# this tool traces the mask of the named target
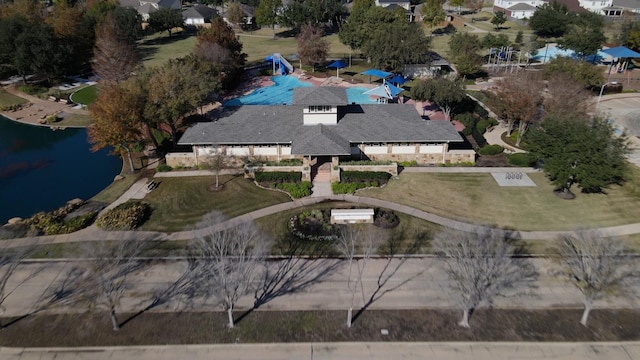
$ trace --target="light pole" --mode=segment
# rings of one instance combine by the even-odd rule
[[[611,81],[613,82],[607,82],[601,86],[601,89],[599,93],[598,99],[596,104],[595,111],[597,111],[605,88],[608,85],[614,85],[618,83],[615,81]]]

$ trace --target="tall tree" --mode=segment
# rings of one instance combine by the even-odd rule
[[[198,57],[211,65],[215,68],[214,73],[220,75],[222,83],[226,86],[230,86],[234,85],[242,74],[246,60],[247,55],[242,52],[244,46],[238,40],[234,31],[221,17],[213,19],[210,27],[200,30],[198,34],[194,50],[194,54]]]
[[[133,8],[119,6],[112,10],[110,14],[121,35],[121,37],[129,43],[134,43],[138,40],[141,39],[144,34],[142,27],[142,16]]]
[[[455,293],[456,299],[464,314],[458,325],[469,328],[469,318],[474,309],[483,304],[491,304],[494,298],[498,296],[512,295],[516,293],[531,288],[538,274],[528,258],[514,256],[520,251],[517,245],[510,235],[501,230],[484,228],[469,233],[465,233],[447,229],[437,235],[433,244],[434,251],[441,257],[449,282],[450,286]]]
[[[273,37],[275,40],[275,25],[278,24],[279,12],[282,6],[282,0],[260,0],[259,4],[255,11],[256,21],[261,26],[271,26],[273,33]]]
[[[560,42],[561,47],[572,49],[577,54],[583,58],[590,55],[596,54],[606,40],[603,29],[603,21],[602,16],[589,12],[575,18],[568,31]]]
[[[420,10],[423,22],[427,24],[431,27],[433,27],[437,25],[445,19],[445,13],[443,9],[442,4],[440,0],[427,0],[422,6]]]
[[[575,81],[568,75],[560,73],[550,78],[547,83],[547,91],[543,97],[543,117],[555,116],[564,117],[576,117],[587,118],[589,112],[593,111],[593,98],[592,93],[586,90],[583,85]]]
[[[88,107],[93,123],[88,129],[89,142],[93,144],[92,150],[96,151],[103,148],[113,147],[114,152],[121,154],[126,151],[131,172],[135,171],[131,157],[132,148],[141,141],[141,119],[140,115],[144,105],[140,102],[140,97],[132,95],[134,83],[123,83],[118,85],[110,85],[102,86],[97,99]]]
[[[113,15],[108,15],[102,23],[96,28],[96,41],[94,49],[94,54],[92,66],[95,74],[99,77],[101,82],[116,84],[132,75],[135,70],[140,64],[138,53],[134,43],[128,41],[128,36],[117,26]]]
[[[198,262],[195,274],[199,282],[205,288],[204,293],[206,298],[212,297],[221,300],[222,306],[228,316],[228,327],[232,329],[235,325],[233,312],[240,297],[251,292],[257,277],[258,268],[262,266],[265,258],[265,242],[252,224],[245,224],[229,229],[195,236],[190,245],[190,249],[193,254],[202,259]],[[207,226],[211,226],[211,221],[207,221]]]
[[[507,121],[508,127],[508,136],[510,136],[515,124],[518,124],[518,134],[515,146],[519,146],[526,131],[532,123],[539,120],[542,100],[542,92],[544,85],[541,78],[535,74],[526,73],[520,75],[498,80],[496,83],[495,89],[487,93],[489,97],[489,104],[494,111],[503,119]]]
[[[195,111],[202,102],[212,92],[210,75],[198,70],[199,62],[190,58],[170,60],[161,67],[152,70],[147,85],[147,100],[145,118],[154,119],[159,123],[170,127],[173,144],[177,144],[178,130],[186,116]]]
[[[373,0],[354,0],[349,17],[347,22],[342,25],[339,32],[339,38],[342,43],[349,46],[352,49],[360,49],[364,43],[368,40],[370,31],[373,25],[367,18],[368,11],[376,7]],[[388,14],[391,12],[386,12],[383,14]]]
[[[612,125],[604,119],[595,118],[591,120],[557,116],[545,118],[541,124],[535,127],[529,132],[525,146],[535,159],[544,160],[544,170],[547,176],[556,187],[565,194],[570,194],[570,190],[573,184],[578,184],[584,193],[600,193],[610,185],[615,184],[621,184],[624,180],[628,165],[625,156],[629,150],[626,136],[619,136],[615,134]]]
[[[619,33],[616,37],[617,41],[621,43],[622,46],[625,46],[636,51],[640,50],[640,22],[636,21],[626,21],[621,25]]]
[[[633,294],[640,282],[640,272],[635,261],[630,256],[619,239],[605,237],[602,233],[595,230],[578,230],[575,234],[562,237],[561,243],[557,249],[555,259],[561,267],[559,274],[576,287],[584,295],[584,310],[580,322],[585,327],[594,302],[611,296]]]
[[[507,20],[505,13],[502,11],[495,11],[493,18],[492,16],[491,22],[496,30],[500,30],[501,27]]]
[[[227,12],[227,19],[233,24],[238,27],[242,26],[245,22],[245,14],[239,2],[234,1],[229,4]]]
[[[167,31],[170,37],[172,34],[172,30],[175,28],[184,27],[184,20],[181,13],[180,9],[161,8],[156,11],[152,12],[149,16],[149,26],[156,31]]]
[[[478,53],[481,48],[481,42],[478,36],[474,34],[462,33],[456,33],[451,36],[448,44],[450,49],[449,53],[456,65],[456,69],[460,75],[465,76],[476,74],[480,71],[484,60]]]
[[[567,32],[570,21],[570,15],[566,5],[553,1],[555,2],[544,4],[537,9],[529,20],[529,25],[538,36],[549,38],[554,37],[562,37]]]
[[[395,21],[387,24],[383,23],[372,29],[371,38],[361,46],[361,50],[371,61],[374,66],[388,68],[397,71],[403,70],[405,64],[421,64],[427,61],[427,55],[430,45],[429,38],[426,37],[423,30],[416,24],[407,22],[405,17],[398,14]]]
[[[322,37],[322,28],[309,24],[303,26],[300,33],[297,38],[298,50],[298,54],[303,64],[313,66],[313,70],[315,71],[315,66],[325,62],[329,49],[329,42]]]
[[[466,95],[463,84],[459,79],[455,80],[450,80],[443,77],[437,77],[423,80],[420,80],[412,86],[411,93],[413,99],[419,101],[429,101],[434,103],[442,109],[447,119],[450,120],[452,111],[466,99]]]

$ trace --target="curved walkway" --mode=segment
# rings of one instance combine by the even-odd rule
[[[447,218],[404,205],[384,200],[354,195],[330,195],[332,196],[309,197],[271,206],[248,213],[202,229],[171,233],[144,231],[104,231],[94,225],[71,234],[44,236],[14,239],[1,241],[6,248],[25,246],[36,243],[40,245],[86,241],[135,239],[142,240],[166,240],[173,241],[190,239],[233,227],[243,223],[281,212],[328,201],[341,201],[375,207],[381,207],[407,214],[446,227],[468,232],[472,232],[487,227]],[[514,171],[525,172],[538,172],[531,168],[496,168],[454,167],[448,168],[430,167],[428,168],[405,168],[405,172],[476,173],[482,173]],[[553,240],[562,235],[571,234],[573,231],[518,231],[522,239],[529,240]],[[610,236],[619,236],[640,234],[640,223],[600,228],[599,230]],[[132,198],[143,198],[147,178],[138,181],[117,200],[107,208],[111,208]],[[211,171],[194,171],[192,172],[176,172],[176,176],[211,176]],[[159,173],[163,176],[172,176],[172,173]]]

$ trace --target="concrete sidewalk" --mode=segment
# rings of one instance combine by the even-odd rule
[[[292,360],[306,359],[317,360],[347,359],[352,360],[390,360],[394,359],[415,360],[431,359],[446,360],[450,359],[465,360],[549,359],[564,360],[640,360],[640,342],[592,343],[506,343],[466,342],[454,343],[414,342],[400,343],[394,342],[362,343],[346,342],[344,343],[307,343],[259,344],[190,345],[70,348],[0,348],[0,358],[4,360],[25,360],[29,359],[52,360],[98,360],[125,359],[148,360],[180,359],[199,360],[209,359],[224,360],[254,359],[269,360],[273,359]]]

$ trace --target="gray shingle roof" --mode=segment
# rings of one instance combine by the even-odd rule
[[[508,8],[508,10],[517,11],[533,11],[537,10],[537,8],[528,4],[523,3],[519,3],[517,4],[512,6]]]
[[[350,155],[350,145],[349,141],[343,138],[334,131],[335,126],[319,125],[304,126],[301,134],[295,138],[292,144],[292,154],[298,154],[331,155],[335,156],[344,155]]]
[[[348,99],[344,88],[320,86],[322,87],[301,87],[295,89],[292,102],[293,105],[344,105],[348,104]]]
[[[189,8],[182,12],[183,18],[202,19],[205,21],[209,22],[213,17],[217,15],[217,11],[207,6],[201,5],[196,5]]]
[[[221,144],[234,145],[267,144],[292,144],[293,154],[314,155],[330,155],[349,154],[349,143],[377,143],[412,142],[428,143],[451,142],[463,142],[462,138],[448,121],[431,121],[423,120],[412,105],[400,104],[376,104],[372,105],[351,105],[340,107],[338,125],[303,125],[303,105],[278,105],[274,106],[250,105],[229,109],[218,121],[195,124],[186,131],[178,143],[182,145],[198,145]],[[309,88],[297,88],[296,91]]]
[[[631,9],[640,9],[640,0],[613,0],[613,6],[617,6],[626,8]]]

